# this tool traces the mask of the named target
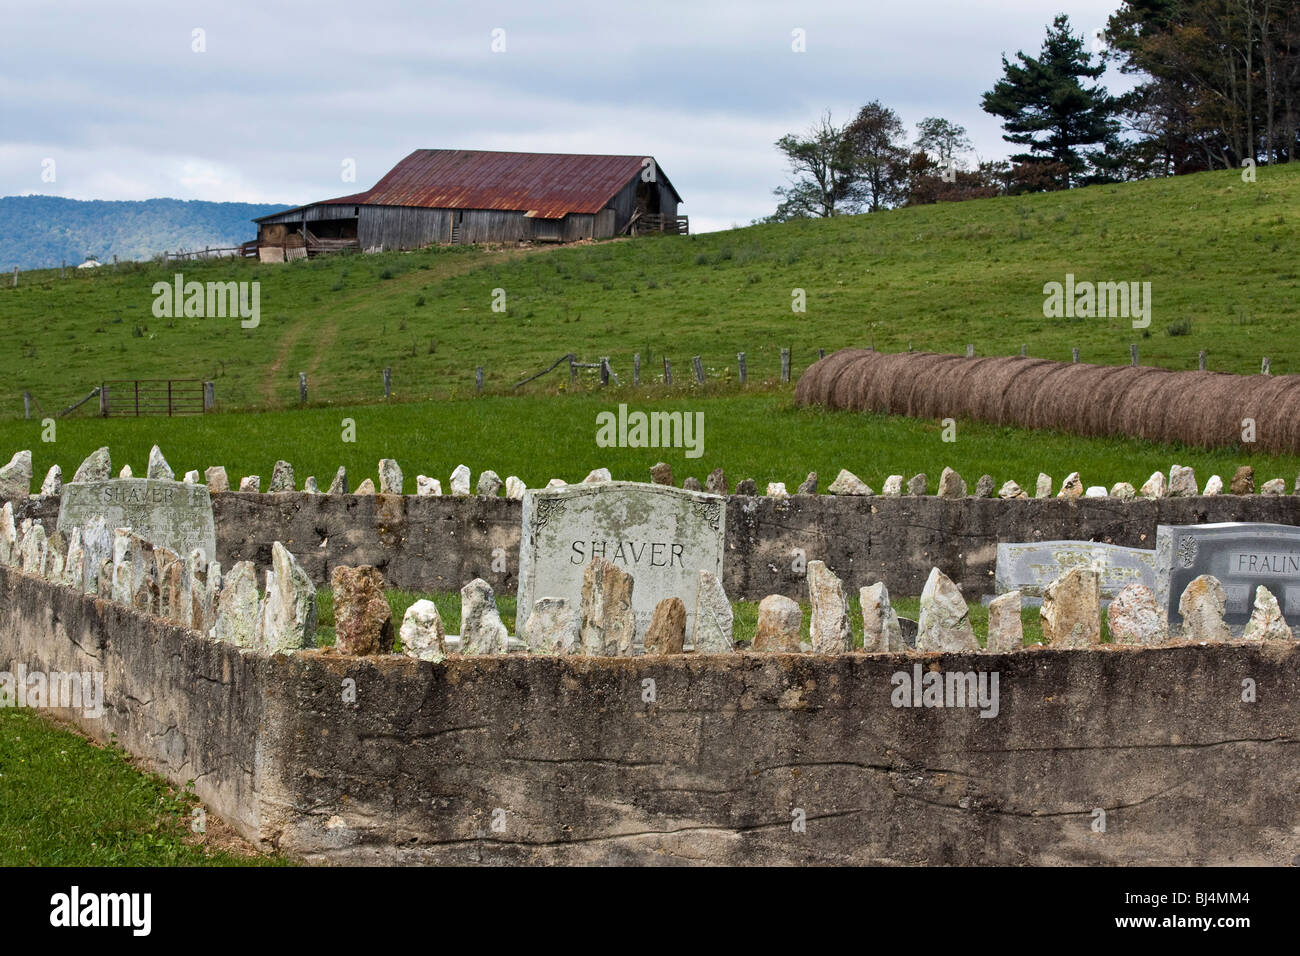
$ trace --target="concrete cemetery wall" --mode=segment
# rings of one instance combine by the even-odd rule
[[[849,593],[882,579],[894,595],[919,595],[931,568],[938,565],[971,597],[993,592],[998,541],[1091,540],[1154,550],[1157,524],[1250,521],[1300,525],[1300,497],[1256,495],[1121,500],[1099,498],[1014,500],[966,498],[803,495],[784,499],[732,496],[728,500],[724,587],[732,599],[760,600],[770,593],[806,598],[805,578],[796,568],[796,548],[809,560],[822,559],[842,578]],[[491,583],[498,594],[514,594],[517,584],[521,502],[502,498],[433,496],[261,494],[231,492],[213,495],[219,561],[228,569],[238,560],[255,560],[261,575],[270,565],[272,542],[284,542],[317,584],[327,583],[333,566],[367,564],[381,568],[391,588],[454,591],[477,576]],[[27,515],[46,517],[53,528],[58,506],[56,499],[31,503]]]
[[[1300,855],[1300,646],[1286,643],[1026,651],[1010,655],[679,655],[657,658],[451,657],[439,665],[396,657],[349,658],[323,650],[265,657],[202,639],[199,635],[0,566],[0,667],[104,671],[107,685],[105,718],[77,721],[91,735],[117,741],[178,783],[193,779],[200,798],[249,838],[315,862],[523,863],[1292,864]],[[997,673],[998,715],[981,718],[979,709],[894,707],[895,681],[916,669]],[[1242,702],[1246,679],[1257,689],[1255,702]],[[354,702],[341,692],[354,680]]]

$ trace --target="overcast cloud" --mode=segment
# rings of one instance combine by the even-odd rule
[[[654,155],[685,199],[694,232],[744,224],[773,210],[772,188],[786,181],[785,163],[771,144],[784,133],[807,128],[826,107],[842,120],[874,98],[897,110],[910,130],[925,116],[941,115],[967,126],[981,159],[1007,155],[998,122],[978,109],[981,94],[999,77],[1001,55],[1037,51],[1054,14],[1068,12],[1077,33],[1100,29],[1119,0],[972,0],[749,2],[398,2],[335,0],[193,3],[9,3],[0,35],[0,195],[45,193],[81,199],[178,199],[302,203],[364,189],[414,148],[469,148]],[[792,30],[806,30],[806,53],[792,52]],[[356,184],[342,181],[343,162],[356,160]],[[492,30],[504,29],[505,52],[492,52]],[[193,30],[204,30],[205,52],[193,52]],[[55,182],[41,181],[46,159],[54,159]],[[1113,93],[1129,84],[1113,72],[1106,78]]]

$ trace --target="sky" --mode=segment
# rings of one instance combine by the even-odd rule
[[[773,144],[782,134],[807,130],[826,109],[844,122],[876,98],[899,113],[910,133],[924,116],[941,116],[966,126],[980,160],[1007,156],[998,119],[979,110],[980,97],[1001,75],[1001,57],[1022,50],[1036,55],[1053,15],[1068,12],[1076,32],[1092,38],[1121,0],[807,0],[803,2],[611,2],[383,0],[225,0],[219,3],[42,0],[7,4],[0,39],[0,195],[46,194],[81,199],[171,198],[299,204],[366,189],[413,148],[447,148],[653,155],[683,197],[693,232],[725,229],[771,213],[789,170]],[[1113,69],[1106,80],[1113,93],[1129,86]]]

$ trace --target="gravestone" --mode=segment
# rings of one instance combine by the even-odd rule
[[[725,530],[725,500],[719,496],[679,489],[666,485],[613,481],[525,491],[523,500],[516,633],[524,633],[527,616],[541,597],[564,598],[575,608],[580,604],[584,569],[594,556],[604,557],[631,574],[634,581],[635,642],[640,645],[659,600],[680,597],[687,611],[687,634],[693,633],[699,574],[703,569],[722,579]]]
[[[151,543],[185,555],[198,548],[209,562],[216,557],[215,531],[210,497],[207,486],[155,479],[129,478],[69,484],[63,486],[57,528],[69,534],[72,527],[86,527],[95,516],[103,516],[108,529],[127,528]]]
[[[1005,542],[998,544],[995,575],[996,595],[1020,590],[1026,606],[1041,605],[1043,592],[1047,585],[1073,568],[1094,568],[1101,572],[1101,600],[1107,603],[1129,584],[1138,583],[1154,590],[1156,581],[1156,551],[1095,542],[1062,540],[1056,541],[1015,543]]]
[[[1276,596],[1293,635],[1300,637],[1300,528],[1287,525],[1232,522],[1185,526],[1158,525],[1157,530],[1157,581],[1154,590],[1158,606],[1167,616],[1171,628],[1182,623],[1178,608],[1182,592],[1192,580],[1201,575],[1211,575],[1220,581],[1226,595],[1224,619],[1233,635],[1240,636],[1250,616],[1257,587],[1263,585]]]

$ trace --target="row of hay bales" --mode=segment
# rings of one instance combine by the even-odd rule
[[[1065,363],[1030,357],[972,357],[922,352],[887,354],[864,349],[843,349],[809,366],[796,385],[796,403],[931,419],[956,418],[1035,428],[1049,428],[1090,436],[1123,436],[1209,447],[1241,445],[1245,419],[1255,422],[1255,444],[1242,446],[1280,454],[1300,452],[1300,376],[1237,375],[1205,371],[1173,371],[1156,368]]]

